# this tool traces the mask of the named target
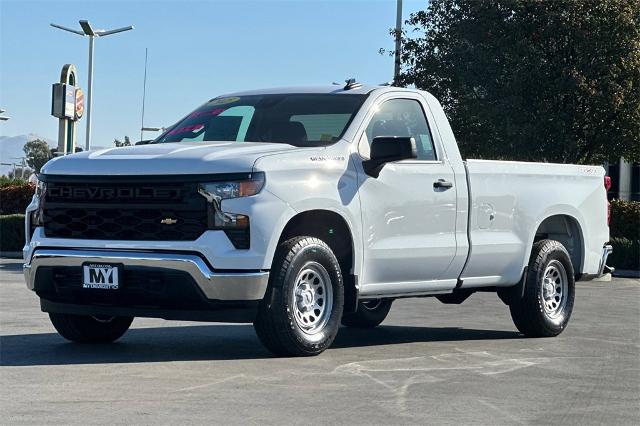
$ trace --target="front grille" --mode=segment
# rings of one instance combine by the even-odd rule
[[[48,182],[43,205],[44,232],[47,237],[81,239],[122,240],[156,240],[187,241],[197,239],[207,228],[207,207],[205,198],[198,194],[196,182],[173,183],[162,182],[154,183],[118,182],[83,183],[77,182]]]

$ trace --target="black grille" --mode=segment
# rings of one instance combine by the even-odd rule
[[[250,249],[250,232],[248,227],[243,229],[225,229],[224,231],[226,235],[232,243],[236,249]]]
[[[44,230],[46,237],[87,239],[122,240],[168,240],[173,241],[196,240],[207,228],[207,210],[206,201],[197,191],[197,182],[176,183],[158,182],[131,183],[125,182],[98,183],[62,182],[47,182],[43,211]]]

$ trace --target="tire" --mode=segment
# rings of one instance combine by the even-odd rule
[[[280,356],[303,356],[318,355],[331,345],[338,331],[344,303],[343,279],[338,260],[325,242],[313,237],[296,237],[280,244],[276,251],[271,271],[268,290],[260,305],[254,326],[260,340],[269,351]]]
[[[79,343],[109,343],[113,342],[122,336],[128,329],[133,321],[133,317],[113,317],[104,319],[88,316],[54,313],[49,313],[50,320],[57,331],[61,336],[68,340]]]
[[[518,330],[527,337],[551,337],[559,335],[567,326],[574,306],[575,286],[574,269],[568,252],[560,242],[553,240],[542,240],[535,243],[532,250],[523,298],[513,301],[510,305],[511,316]]]
[[[346,327],[365,328],[373,328],[381,324],[389,313],[392,304],[392,300],[374,299],[376,300],[371,300],[359,301],[356,312],[343,314],[342,323]]]

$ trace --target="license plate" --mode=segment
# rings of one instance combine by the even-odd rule
[[[119,270],[117,265],[94,263],[88,263],[83,265],[83,288],[88,289],[94,289],[117,290],[119,287]]]

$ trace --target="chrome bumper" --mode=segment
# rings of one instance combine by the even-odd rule
[[[238,301],[261,300],[264,296],[268,283],[269,273],[264,271],[231,273],[212,271],[204,261],[199,256],[188,254],[160,253],[128,251],[55,249],[36,249],[29,262],[22,265],[28,289],[34,290],[37,269],[42,266],[64,266],[81,267],[84,262],[103,263],[118,263],[126,266],[139,266],[174,270],[186,272],[191,276],[208,299],[227,301]]]
[[[613,271],[613,268],[609,267],[606,266],[606,264],[608,257],[613,251],[612,246],[610,245],[605,245],[603,248],[602,255],[600,263],[598,272],[597,276],[602,276],[604,272],[605,267]]]

